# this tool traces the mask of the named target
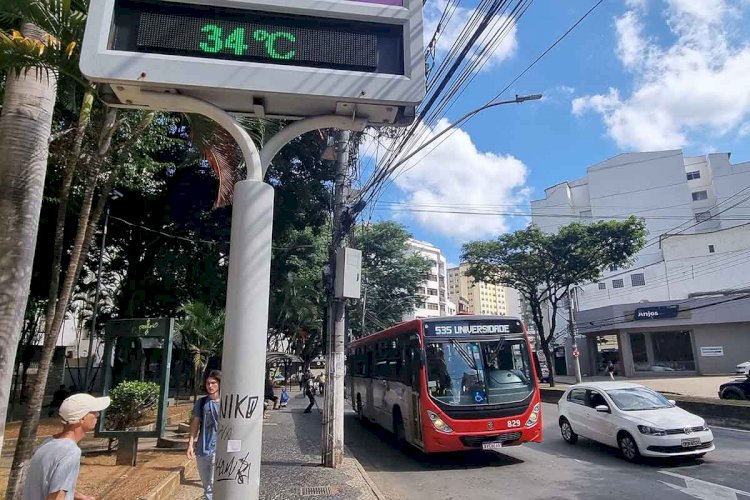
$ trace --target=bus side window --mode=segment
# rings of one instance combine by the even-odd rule
[[[367,352],[366,353],[366,377],[374,377],[374,346],[369,344],[366,348]]]

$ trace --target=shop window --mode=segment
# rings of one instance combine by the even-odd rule
[[[616,279],[612,280],[612,287],[615,288],[622,288],[624,287],[624,283],[623,279]]]
[[[701,175],[700,176],[700,171],[690,171],[692,172],[687,172],[687,180],[689,180],[700,179]]]
[[[645,275],[642,273],[631,274],[631,285],[635,287],[636,286],[645,286]]]
[[[701,191],[693,192],[692,195],[692,200],[694,201],[698,201],[705,200],[708,198],[706,189]]]
[[[606,283],[602,282],[598,283],[598,289],[601,290],[605,290],[606,288]]]
[[[636,371],[648,371],[649,369],[647,350],[645,334],[641,333],[630,333],[630,340],[633,359],[634,367]]]
[[[689,331],[675,331],[673,332],[651,332],[650,336],[654,354],[654,358],[649,370],[654,371],[695,371],[695,366],[691,339]]]

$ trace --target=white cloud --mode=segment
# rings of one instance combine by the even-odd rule
[[[707,132],[716,135],[727,134],[739,128],[750,115],[750,45],[747,40],[740,45],[729,38],[729,24],[738,20],[739,10],[728,0],[669,0],[665,15],[667,24],[675,39],[674,43],[664,47],[643,35],[644,27],[640,12],[632,9],[616,20],[617,42],[616,53],[624,68],[633,74],[634,87],[630,96],[624,96],[620,89],[610,89],[607,94],[590,95],[573,99],[572,110],[577,116],[589,110],[601,114],[609,135],[622,149],[633,148],[642,150],[678,148],[701,140],[696,135]]]
[[[471,239],[497,235],[509,229],[507,217],[496,213],[512,211],[508,206],[527,202],[529,191],[525,184],[528,170],[525,164],[513,156],[480,151],[473,142],[469,134],[459,128],[427,155],[421,153],[398,169],[395,185],[405,194],[403,201],[409,208],[408,215],[430,230],[459,239]],[[417,133],[422,145],[451,124],[445,119],[441,119],[432,130],[423,126]],[[362,151],[375,150],[363,144]],[[477,210],[491,215],[477,215]],[[428,146],[424,151],[429,152],[433,146]],[[397,210],[394,214],[401,215],[405,213]],[[472,212],[468,213],[449,213],[445,212]],[[425,211],[410,211],[416,209]]]
[[[481,70],[488,70],[505,60],[513,56],[516,52],[518,44],[516,36],[517,28],[515,24],[509,27],[502,27],[506,22],[507,16],[495,16],[475,45],[475,47],[485,47],[489,45],[496,34],[507,29],[507,33],[502,34],[503,39],[492,52]],[[456,7],[453,13],[441,28],[441,33],[437,44],[436,57],[437,61],[442,60],[449,52],[461,35],[462,31],[474,14],[475,10],[461,7]],[[446,5],[446,0],[436,0],[425,5],[424,12],[424,38],[425,48],[429,45],[437,28]],[[475,54],[474,50],[470,54]]]

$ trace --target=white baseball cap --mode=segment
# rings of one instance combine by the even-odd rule
[[[79,393],[66,398],[62,403],[59,409],[59,417],[66,423],[77,423],[89,413],[102,411],[108,407],[111,402],[110,397],[95,397],[85,393]]]

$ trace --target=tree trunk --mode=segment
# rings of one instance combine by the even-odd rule
[[[2,446],[8,404],[9,392],[17,346],[28,298],[47,163],[52,116],[56,98],[57,77],[53,72],[30,68],[26,73],[7,75],[3,107],[0,119],[0,321],[0,452]],[[20,31],[24,36],[39,40],[47,40],[46,33],[31,24],[24,24]],[[10,477],[16,476],[16,471],[12,469]]]
[[[543,340],[539,343],[541,343],[542,349],[545,356],[548,367],[549,375],[549,383],[550,387],[555,387],[553,358],[550,350],[550,346],[548,341]]]
[[[86,181],[84,194],[79,216],[76,234],[62,289],[55,308],[54,318],[51,324],[45,325],[45,336],[34,387],[30,396],[25,416],[20,429],[5,500],[15,500],[20,499],[28,462],[32,456],[51,363],[57,341],[63,325],[74,286],[80,272],[81,256],[88,244],[93,233],[89,226],[96,223],[90,221],[91,210],[98,174],[99,158],[97,158],[90,167]],[[116,117],[116,110],[107,113],[106,125],[102,128],[100,144],[104,141],[108,142]]]

